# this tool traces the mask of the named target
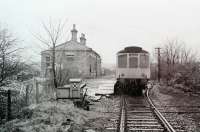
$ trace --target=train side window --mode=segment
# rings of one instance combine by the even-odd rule
[[[129,67],[132,68],[137,68],[138,66],[138,57],[129,57]]]
[[[122,54],[124,55],[119,55],[118,58],[118,67],[121,68],[126,68],[127,64],[127,54]]]
[[[149,56],[145,54],[141,54],[140,57],[140,68],[148,68],[149,64]]]

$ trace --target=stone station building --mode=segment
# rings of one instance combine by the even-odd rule
[[[69,72],[70,77],[93,78],[97,77],[101,75],[101,59],[100,55],[91,48],[87,46],[86,45],[86,39],[84,34],[82,32],[80,39],[80,41],[77,40],[77,35],[78,31],[76,29],[75,25],[73,25],[73,29],[71,31],[71,40],[56,46],[55,52],[56,58],[56,70],[60,69]],[[51,68],[51,57],[52,51],[53,50],[50,49],[43,51],[41,53],[41,71],[42,77],[49,77]]]

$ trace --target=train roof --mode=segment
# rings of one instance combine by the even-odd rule
[[[131,47],[126,47],[122,50],[117,53],[148,53],[148,52],[144,50],[140,47],[134,46],[129,46]]]

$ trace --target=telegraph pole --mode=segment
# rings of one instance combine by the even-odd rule
[[[157,74],[158,78],[158,82],[160,82],[161,74],[160,60],[160,49],[162,48],[159,47],[154,49],[158,50],[157,51],[157,55],[158,67],[158,76]]]
[[[97,58],[97,54],[96,56],[96,77],[97,79],[98,69]]]

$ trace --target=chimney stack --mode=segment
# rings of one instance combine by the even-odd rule
[[[73,41],[77,41],[77,32],[79,31],[76,30],[76,26],[77,25],[73,24],[73,29],[71,30],[72,36],[71,40]]]
[[[82,33],[80,39],[80,43],[84,45],[86,45],[86,41],[85,34]]]

